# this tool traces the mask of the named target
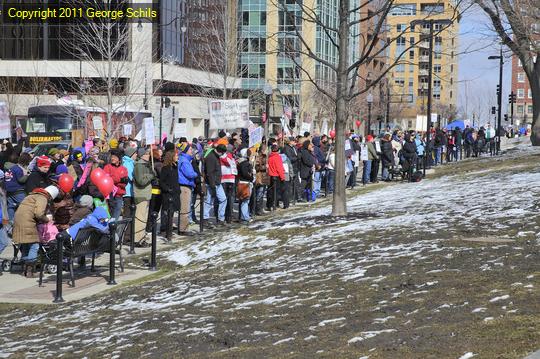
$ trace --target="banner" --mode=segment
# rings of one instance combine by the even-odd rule
[[[262,143],[262,140],[264,132],[262,127],[258,127],[251,131],[250,130],[249,137],[249,146],[250,148],[256,146],[254,145],[258,144]]]
[[[310,132],[311,128],[311,123],[303,122],[301,127],[301,131],[300,135],[302,135],[306,132]]]
[[[247,128],[249,124],[249,99],[242,99],[240,100],[209,100],[210,120],[210,130],[226,129]]]
[[[2,102],[0,102],[0,138],[4,139],[5,138],[11,138],[11,129],[9,111],[6,103]]]
[[[187,123],[183,122],[184,123],[175,123],[174,130],[174,137],[177,138],[186,137],[186,139],[188,135],[187,130]]]

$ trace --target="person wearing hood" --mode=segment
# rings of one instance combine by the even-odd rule
[[[17,208],[24,199],[26,195],[25,190],[25,184],[28,178],[28,166],[31,160],[31,156],[27,153],[23,153],[19,156],[18,163],[10,168],[5,174],[5,187],[7,195],[7,210],[10,223],[13,224],[14,215]]]
[[[92,213],[93,209],[93,198],[88,195],[83,195],[79,200],[74,206],[74,210],[72,215],[69,221],[69,226],[72,226],[80,221]]]
[[[39,236],[37,228],[37,224],[47,223],[52,219],[52,215],[49,214],[52,202],[59,194],[59,189],[55,186],[48,186],[45,188],[36,188],[28,194],[19,206],[15,213],[12,238],[14,243],[21,244],[21,248],[22,256],[21,260],[25,262],[32,262],[36,260],[39,247]]]
[[[109,229],[108,225],[109,219],[108,214],[105,208],[101,207],[97,207],[93,212],[72,226],[67,230],[72,239],[75,239],[79,231],[85,228],[93,228],[97,230],[102,233],[108,233]]]
[[[163,198],[165,199],[162,204],[160,227],[160,232],[166,232],[168,223],[168,217],[169,211],[174,212],[180,210],[180,191],[178,167],[178,156],[175,150],[170,151],[165,151],[164,155],[163,164],[160,175],[160,186]]]
[[[392,181],[389,177],[389,169],[394,166],[394,155],[391,140],[391,134],[387,132],[384,135],[381,142],[381,152],[382,174],[382,181]]]
[[[312,141],[313,143],[313,154],[316,160],[315,166],[315,170],[313,174],[313,190],[315,198],[319,197],[322,182],[323,178],[323,173],[325,169],[326,160],[325,159],[325,155],[321,148],[321,137],[315,136]]]
[[[127,142],[124,147],[124,154],[122,158],[122,164],[126,169],[128,178],[125,189],[125,193],[123,196],[123,218],[132,218],[133,214],[131,207],[134,203],[133,176],[135,161],[137,154],[137,148],[130,145],[130,142]],[[131,225],[128,225],[126,231],[125,238],[130,238],[131,232]]]
[[[278,207],[281,200],[283,203],[283,209],[287,209],[290,204],[291,193],[290,195],[291,183],[292,179],[293,181],[292,173],[294,173],[293,166],[289,159],[284,153],[280,154],[282,159],[285,175],[285,179],[280,182],[280,186],[278,189]]]
[[[240,151],[240,157],[238,161],[238,174],[237,197],[240,203],[240,214],[242,223],[247,225],[251,220],[249,206],[254,178],[254,168],[250,161],[251,153],[249,149],[245,148]]]
[[[415,142],[417,154],[417,161],[416,168],[419,169],[426,164],[424,164],[425,145],[423,140],[421,134],[417,133],[415,137]]]
[[[406,164],[403,169],[408,172],[409,181],[412,181],[412,176],[417,160],[417,148],[415,142],[415,138],[409,134],[406,134],[404,143],[403,148],[403,157],[405,158]]]
[[[180,235],[192,235],[194,234],[188,231],[191,206],[192,191],[195,187],[195,181],[198,176],[192,165],[192,147],[188,143],[184,143],[179,147],[180,153],[178,163],[178,180],[180,188],[180,226],[179,231]]]
[[[292,172],[288,175],[290,175],[290,180],[292,192],[292,198],[297,198],[298,190],[299,157],[298,151],[296,147],[296,137],[289,137],[285,139],[284,144],[285,144],[281,152],[287,156],[292,166]]]
[[[266,206],[269,211],[276,207],[278,199],[277,196],[279,189],[282,185],[281,186],[281,182],[285,180],[285,174],[283,162],[281,157],[279,153],[279,148],[276,142],[271,145],[271,150],[270,154],[268,158],[268,174],[270,177],[270,185],[267,191],[267,202]]]
[[[206,226],[211,227],[211,225],[208,221],[210,217],[210,212],[214,210],[214,204],[216,201],[218,205],[217,224],[222,226],[225,225],[225,214],[227,203],[227,199],[221,183],[221,166],[220,157],[227,152],[226,145],[220,144],[204,156],[204,171],[207,188],[207,193],[204,204],[204,221],[206,222]]]
[[[71,157],[71,161],[68,167],[68,171],[71,176],[75,179],[75,187],[82,176],[84,171],[85,162],[85,158],[84,149],[80,148],[75,148],[73,152]]]
[[[121,153],[117,150],[111,150],[110,161],[111,162],[104,167],[104,172],[108,174],[112,178],[114,185],[117,189],[115,193],[109,198],[108,202],[111,213],[111,218],[116,219],[116,220],[121,216],[123,205],[123,197],[126,193],[126,186],[129,180],[127,169],[121,163]]]
[[[134,199],[136,207],[135,214],[135,241],[140,244],[146,236],[146,222],[148,218],[148,214],[150,202],[152,195],[152,182],[156,175],[150,161],[150,148],[140,148],[138,151],[138,160],[135,164],[133,175],[133,179]]]
[[[301,189],[305,195],[308,202],[312,199],[312,180],[313,170],[316,163],[316,159],[313,154],[313,145],[310,140],[306,140],[302,143],[302,147],[300,151],[300,173]]]
[[[51,184],[49,176],[49,172],[51,165],[51,160],[46,156],[39,156],[36,161],[36,167],[30,174],[25,184],[25,191],[27,194],[31,193],[34,189],[39,188],[45,188]]]

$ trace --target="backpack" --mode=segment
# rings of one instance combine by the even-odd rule
[[[422,180],[423,176],[422,172],[418,171],[417,171],[412,174],[412,178],[411,181],[414,182],[420,182]]]

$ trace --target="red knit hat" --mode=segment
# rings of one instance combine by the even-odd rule
[[[51,166],[51,162],[50,158],[44,155],[43,155],[37,158],[37,167],[49,167]]]

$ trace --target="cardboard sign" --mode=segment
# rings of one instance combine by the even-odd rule
[[[186,137],[186,139],[188,135],[187,132],[187,123],[183,122],[185,123],[176,123],[174,129],[174,136],[175,138]]]
[[[311,123],[303,122],[302,124],[301,131],[301,135],[302,135],[306,132],[310,132],[311,130]]]
[[[103,130],[103,121],[101,117],[99,116],[95,116],[92,118],[94,130]]]
[[[124,124],[123,127],[123,135],[126,136],[131,136],[133,127],[132,124]]]
[[[0,138],[11,138],[11,126],[10,121],[9,110],[6,103],[4,102],[0,102]]]
[[[152,117],[151,117],[147,117],[149,118],[144,118],[143,122],[144,138],[147,145],[155,144],[154,120]]]
[[[369,160],[368,151],[368,147],[366,143],[363,143],[359,146],[361,146],[360,159],[362,161],[367,161]]]
[[[229,129],[246,128],[249,124],[249,99],[242,99],[240,100],[213,100],[209,101],[210,125],[210,130],[225,129],[223,130]]]
[[[376,140],[375,143],[376,152],[379,153],[381,153],[381,146],[380,141]]]
[[[263,132],[263,128],[262,127],[258,127],[249,133],[249,146],[250,148],[253,147],[258,144],[262,143]]]

